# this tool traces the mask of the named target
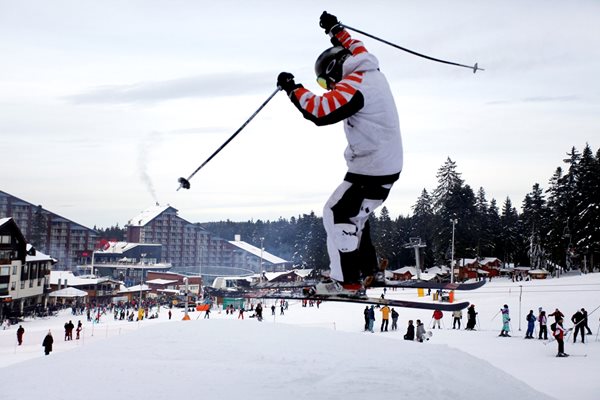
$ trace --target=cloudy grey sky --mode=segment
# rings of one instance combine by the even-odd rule
[[[174,206],[183,218],[193,222],[287,218],[312,211],[321,214],[322,205],[343,177],[345,144],[342,125],[318,128],[303,118],[280,92],[228,146],[193,178],[191,191],[177,191],[177,177],[189,175],[259,107],[275,88],[275,78],[281,70],[291,71],[307,88],[319,92],[313,73],[314,58],[330,44],[317,23],[323,9],[337,15],[342,22],[422,53],[466,64],[477,62],[487,71],[477,73],[424,60],[356,34],[377,57],[392,86],[400,116],[405,152],[405,169],[386,204],[393,216],[408,214],[422,190],[436,187],[435,173],[448,157],[455,161],[466,182],[476,190],[481,187],[501,204],[507,196],[518,206],[536,181],[546,188],[548,180],[571,146],[581,149],[588,143],[596,151],[600,145],[600,1],[368,1],[196,1],[190,0],[86,1],[0,0],[0,146],[1,152],[0,189],[88,226],[123,225],[140,211],[157,202]]]

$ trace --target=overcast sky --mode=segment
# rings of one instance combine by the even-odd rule
[[[176,191],[178,177],[187,176],[239,128],[273,91],[278,72],[289,71],[308,88],[319,93],[313,70],[315,57],[330,44],[317,22],[324,8],[348,25],[425,54],[469,65],[478,62],[484,73],[427,61],[354,33],[377,56],[393,90],[399,113],[405,152],[404,170],[386,204],[393,217],[408,214],[423,189],[431,192],[437,184],[436,172],[449,156],[456,164],[464,179],[475,191],[484,186],[488,200],[495,198],[500,206],[508,196],[518,208],[535,182],[547,189],[549,179],[573,145],[581,150],[588,142],[595,152],[600,146],[600,1],[356,1],[141,1],[0,1],[0,189],[90,227],[121,225],[155,202],[174,206],[182,217],[192,222],[287,218],[314,211],[320,216],[323,205],[345,174],[343,125],[318,128],[302,118],[283,93],[279,93],[236,138],[191,180],[191,190]]]

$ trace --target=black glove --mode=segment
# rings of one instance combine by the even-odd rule
[[[341,27],[337,17],[324,11],[320,17],[319,25],[324,29],[326,34],[329,34],[333,30],[333,34],[337,33],[342,27]]]
[[[292,91],[301,86],[297,84],[296,84],[294,80],[294,76],[290,73],[286,72],[282,72],[278,75],[277,82],[277,86],[283,90],[289,95]]]

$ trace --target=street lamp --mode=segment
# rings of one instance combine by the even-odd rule
[[[264,237],[260,237],[261,248],[260,249],[260,263],[259,267],[261,275],[265,275],[263,273],[263,245]]]
[[[147,253],[141,253],[141,268],[140,291],[140,304],[139,306],[141,309],[142,305],[143,288],[144,272],[144,261],[146,254]]]
[[[451,219],[452,225],[452,240],[451,261],[451,283],[454,283],[454,264],[455,264],[454,260],[454,256],[455,236],[455,226],[458,222],[458,220],[456,219]]]

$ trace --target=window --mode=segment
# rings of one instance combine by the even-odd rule
[[[11,242],[11,236],[9,235],[0,235],[0,244],[10,244]]]
[[[11,284],[11,290],[14,290],[12,291],[16,290],[16,282],[13,281]]]
[[[4,266],[0,267],[0,276],[6,276],[10,275],[10,266]]]
[[[16,275],[17,273],[17,266],[13,266],[12,269],[12,275]]]

